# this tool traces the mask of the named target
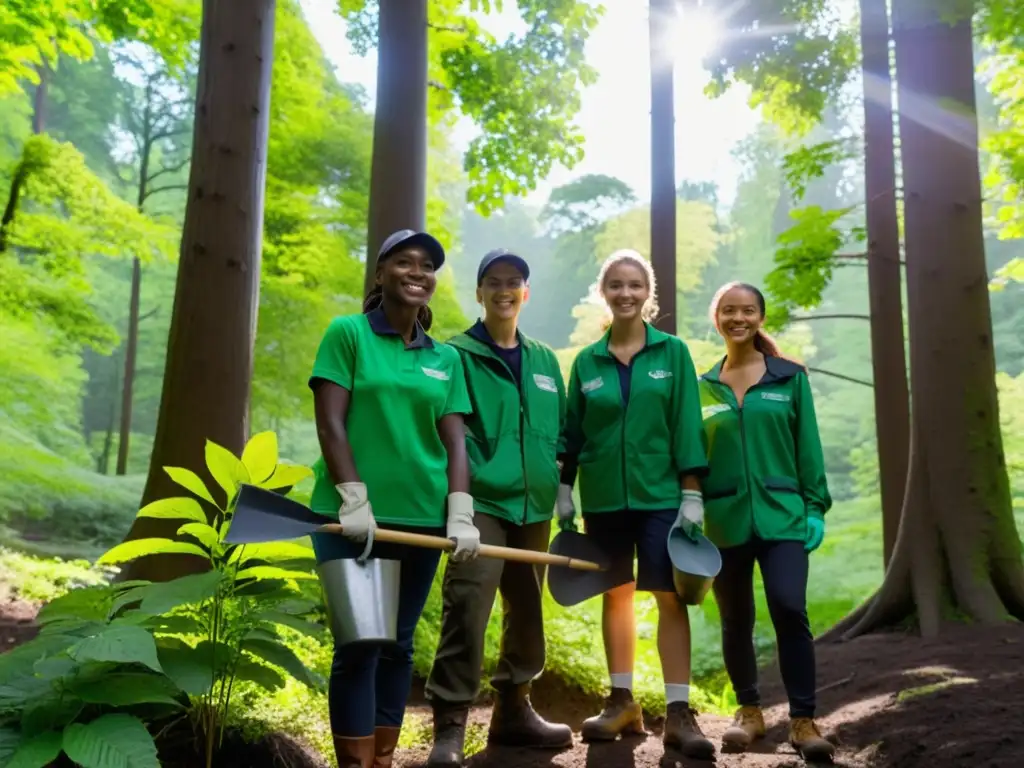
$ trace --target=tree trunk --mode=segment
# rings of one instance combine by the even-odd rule
[[[902,518],[893,555],[878,594],[825,635],[847,639],[894,623],[916,619],[923,637],[937,636],[944,620],[967,620],[988,626],[1007,620],[1008,614],[1024,621],[1024,569],[1014,521],[999,424],[987,275],[984,255],[970,18],[947,24],[946,15],[929,0],[894,0],[894,17],[905,206],[908,296],[911,350],[912,422],[910,464]]]
[[[380,0],[377,83],[369,203],[365,291],[373,287],[376,252],[387,237],[395,231],[406,228],[421,230],[425,228],[427,160],[427,0]]]
[[[655,274],[660,315],[654,324],[663,332],[677,334],[676,287],[676,226],[674,103],[674,60],[673,41],[669,33],[674,27],[676,13],[674,0],[650,0],[649,26],[651,79],[651,234],[651,263]]]
[[[244,446],[248,432],[248,406],[258,303],[269,108],[274,32],[274,0],[204,0],[196,111],[189,189],[161,400],[150,467],[142,504],[185,492],[167,477],[164,466],[186,467],[200,475],[216,498],[222,492],[205,469],[204,448],[207,438],[238,454]],[[203,561],[189,556],[151,556],[134,561],[122,573],[122,578],[163,581],[202,568]],[[137,518],[127,538],[175,535],[177,522]]]
[[[866,218],[868,241],[868,279],[871,316],[871,341],[876,429],[882,507],[884,564],[889,564],[898,532],[909,458],[909,401],[904,338],[899,232],[896,199],[895,156],[889,40],[889,18],[886,0],[860,0],[861,36],[863,63]]]
[[[139,310],[141,283],[141,263],[138,257],[134,257],[132,265],[132,273],[128,324],[122,389],[120,427],[116,473],[118,475],[125,475],[127,471],[133,407],[133,390],[136,363],[139,320]]]

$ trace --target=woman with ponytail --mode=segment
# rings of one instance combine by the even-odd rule
[[[432,322],[428,305],[446,254],[438,241],[427,234],[404,229],[388,237],[377,255],[374,287],[365,300],[362,314],[337,317],[331,322],[319,346],[309,384],[314,393],[316,425],[323,456],[314,464],[315,482],[310,505],[313,511],[341,522],[343,534],[312,534],[319,572],[330,607],[331,598],[344,600],[349,587],[343,560],[380,558],[400,562],[396,647],[360,643],[336,645],[329,684],[329,710],[336,754],[340,768],[388,768],[392,763],[412,678],[413,633],[427,598],[440,558],[436,550],[374,541],[374,530],[384,528],[445,536],[457,542],[451,558],[460,562],[477,556],[480,535],[474,523],[463,417],[471,411],[460,355],[453,347],[435,342],[426,334]]]
[[[636,589],[653,593],[658,605],[658,646],[664,680],[667,711],[663,733],[664,744],[694,758],[712,759],[715,747],[702,733],[689,702],[690,658],[690,628],[687,610],[676,594],[667,543],[671,530],[687,522],[700,524],[703,514],[699,477],[707,471],[695,367],[685,342],[650,325],[657,314],[656,287],[651,265],[638,252],[625,250],[612,254],[602,266],[596,286],[612,317],[603,338],[581,350],[573,364],[568,383],[567,410],[560,453],[563,464],[556,508],[562,529],[574,529],[575,508],[572,494],[578,468],[581,506],[586,532],[605,552],[618,585],[604,595],[602,623],[611,690],[603,711],[582,723],[584,740],[614,740],[623,734],[644,733],[642,710],[632,695],[636,631],[634,603]]]
[[[709,316],[728,348],[725,357],[700,379],[700,395],[710,470],[702,485],[706,508],[705,533],[721,550],[722,566],[713,587],[721,618],[724,662],[740,706],[732,725],[723,736],[723,751],[741,751],[766,732],[760,702],[753,637],[754,623],[753,566],[758,563],[777,640],[779,664],[789,700],[790,742],[807,761],[831,760],[835,750],[815,726],[815,652],[805,604],[809,556],[822,542],[825,529],[824,516],[831,506],[813,400],[805,367],[782,356],[775,341],[763,330],[766,308],[763,293],[752,285],[734,282],[721,287],[712,301]]]

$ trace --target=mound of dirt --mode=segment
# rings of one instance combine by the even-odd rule
[[[38,608],[30,602],[14,599],[8,599],[0,603],[0,653],[32,639],[38,634],[38,628],[34,621]]]
[[[847,768],[1018,768],[1024,761],[1024,667],[1024,626],[1016,624],[998,628],[950,627],[939,640],[926,641],[909,634],[879,634],[840,644],[818,645],[819,721],[827,736],[838,746],[835,764]],[[577,735],[573,748],[556,753],[489,747],[466,762],[473,768],[538,768],[545,765],[566,768],[675,768],[711,765],[665,752],[660,739],[661,718],[648,718],[649,736],[599,745],[584,745]],[[787,742],[787,707],[777,672],[766,670],[763,685],[769,734],[766,739],[745,755],[716,755],[715,765],[727,768],[787,768],[804,764]],[[577,731],[583,718],[599,711],[600,705],[543,677],[533,697],[538,710],[550,720],[570,723]],[[729,718],[702,715],[699,722],[718,748]],[[396,768],[419,768],[425,764],[427,749],[399,751]],[[474,707],[470,722],[475,733],[483,733],[489,721],[489,706]],[[429,709],[419,703],[410,712],[429,717]]]

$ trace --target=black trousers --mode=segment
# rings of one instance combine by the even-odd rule
[[[760,568],[770,614],[776,635],[780,670],[789,701],[790,717],[814,717],[816,702],[815,652],[806,607],[806,590],[808,574],[808,556],[802,541],[766,541],[755,538],[740,546],[722,549],[722,568],[714,582],[713,589],[721,616],[724,663],[740,705],[760,705],[753,633],[755,621],[755,607],[753,589],[753,567],[756,560]]]

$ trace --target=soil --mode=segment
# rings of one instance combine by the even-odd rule
[[[818,644],[819,726],[838,748],[834,765],[849,768],[1015,768],[1024,765],[1024,643],[1024,625],[1016,624],[997,628],[949,627],[938,641],[923,641],[915,635],[892,633],[869,635],[847,643]],[[649,736],[598,745],[584,745],[577,736],[573,748],[556,753],[489,747],[466,761],[467,768],[695,768],[712,764],[665,752],[660,739],[660,718],[647,718]],[[769,734],[745,755],[716,755],[714,765],[724,768],[788,768],[805,764],[787,742],[787,706],[775,667],[765,671],[762,687]],[[569,723],[577,733],[582,720],[600,710],[602,703],[567,689],[565,685],[545,677],[538,681],[532,698],[538,711],[550,720]],[[702,714],[699,719],[705,734],[720,748],[720,738],[730,719]],[[421,768],[428,752],[424,749],[399,751],[395,768]],[[482,706],[473,709],[470,723],[483,730],[489,723],[490,707]],[[429,710],[421,701],[409,711],[429,718]]]
[[[960,626],[947,627],[940,638],[929,642],[907,633],[872,634],[847,643],[824,643],[818,645],[819,725],[838,747],[835,764],[846,768],[1015,768],[1024,763],[1024,624],[1013,624],[995,628]],[[602,745],[584,745],[577,736],[572,748],[557,753],[488,747],[467,760],[467,768],[704,768],[711,762],[690,760],[665,751],[660,741],[660,717],[647,717],[649,735]],[[713,764],[722,768],[793,768],[804,764],[787,742],[786,698],[773,666],[764,672],[763,688],[769,734],[745,755],[717,755]],[[274,733],[257,744],[245,744],[238,734],[229,734],[215,765],[222,768],[321,768],[327,764],[309,749],[286,736]],[[537,710],[549,720],[569,723],[578,732],[581,721],[601,709],[601,701],[572,689],[555,676],[544,676],[536,683],[532,697]],[[0,651],[34,636],[34,605],[10,600],[0,604]],[[182,734],[161,737],[161,759],[165,768],[201,765]],[[423,768],[428,748],[398,750],[394,768]],[[706,735],[716,743],[729,722],[728,718],[701,714],[700,723]],[[490,717],[490,705],[483,700],[471,713],[470,725],[477,734],[484,734]],[[431,717],[419,688],[414,691],[408,717]]]

